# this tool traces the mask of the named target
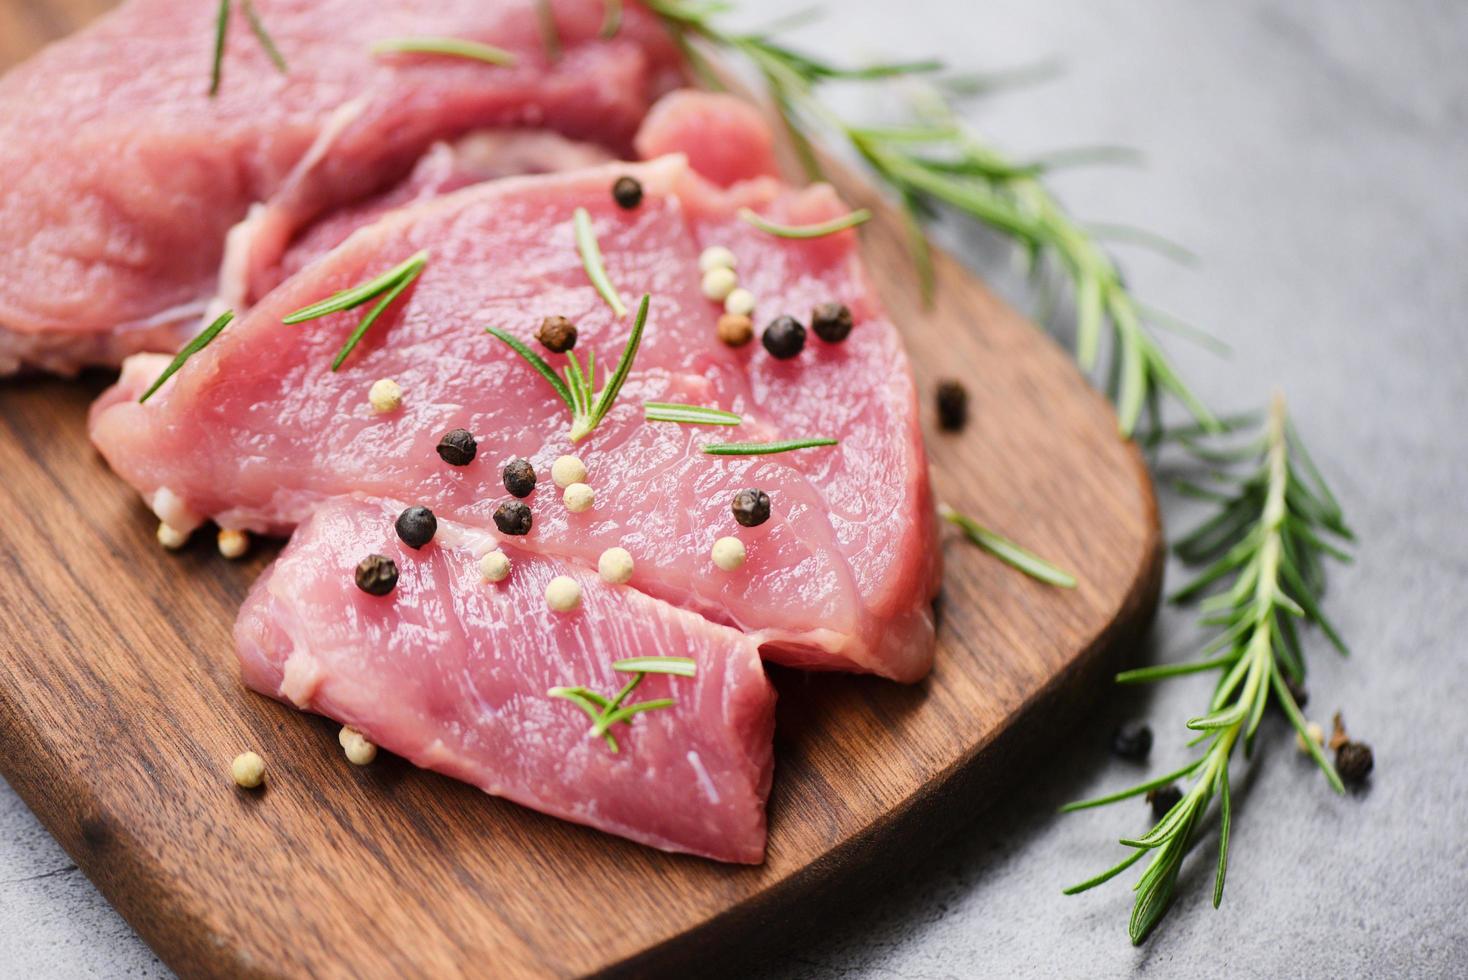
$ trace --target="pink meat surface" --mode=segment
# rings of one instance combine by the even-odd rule
[[[441,522],[436,539],[417,552],[398,541],[392,523],[402,505],[344,497],[326,503],[301,528],[247,598],[234,631],[246,682],[255,690],[352,725],[375,743],[416,763],[535,809],[657,847],[734,862],[759,863],[765,843],[764,803],[770,786],[775,695],[749,637],[626,587],[609,585],[577,565],[508,547],[513,573],[503,584],[488,584],[480,577],[477,558],[501,545],[485,532]],[[682,656],[696,661],[695,678],[648,675],[626,703],[672,697],[673,707],[639,713],[630,724],[614,727],[618,753],[590,734],[589,718],[573,704],[546,696],[551,687],[581,685],[610,696],[632,677],[612,670],[614,660],[636,656]],[[393,559],[399,570],[398,584],[388,596],[372,597],[354,586],[353,568],[373,551]],[[582,606],[572,613],[552,613],[543,598],[548,581],[565,573],[582,586]]]
[[[763,236],[734,216],[738,205],[755,205],[780,220],[818,220],[845,211],[828,186],[790,192],[765,179],[721,193],[673,158],[480,185],[391,215],[363,230],[272,293],[192,360],[145,405],[136,395],[158,372],[157,361],[134,363],[92,410],[92,438],[117,472],[141,492],[162,520],[184,529],[211,517],[224,526],[286,533],[328,497],[351,492],[420,502],[449,519],[485,529],[504,499],[499,469],[510,457],[528,457],[542,478],[531,499],[534,527],[515,546],[592,567],[607,546],[625,546],[639,562],[633,585],[652,595],[750,633],[772,659],[802,667],[866,671],[910,681],[928,672],[934,642],[929,600],[938,585],[935,528],[912,383],[900,339],[866,285],[850,233],[805,242]],[[598,503],[590,513],[570,513],[546,475],[554,458],[570,450],[566,409],[542,378],[483,328],[494,323],[528,339],[543,316],[556,313],[578,321],[580,355],[595,351],[604,371],[626,341],[631,324],[615,317],[589,283],[572,238],[571,214],[578,205],[591,212],[610,277],[628,297],[652,294],[651,312],[641,352],[617,405],[596,431],[574,449],[588,464]],[[698,255],[712,242],[729,243],[766,316],[832,299],[849,304],[857,326],[844,344],[815,340],[794,360],[777,362],[756,343],[736,350],[717,342],[714,326],[721,309],[699,292]],[[359,314],[345,313],[294,327],[280,322],[287,313],[386,269],[422,248],[430,252],[427,268],[336,373],[328,365]],[[645,399],[721,406],[745,416],[741,427],[720,430],[643,421]],[[841,445],[780,455],[711,457],[700,450],[710,440],[761,441],[809,436],[838,437]],[[741,529],[729,514],[732,494],[745,487],[762,487],[775,500],[770,521]],[[467,467],[449,467],[434,452],[441,434],[461,425],[480,436],[479,456]],[[708,558],[715,539],[734,533],[745,542],[750,558],[737,573],[719,571]],[[373,414],[365,396],[374,379],[395,378],[406,392],[403,407],[390,415]],[[626,212],[612,201],[608,186],[619,173],[636,173],[646,192],[640,208]]]
[[[290,67],[278,74],[235,4],[217,97],[207,95],[216,4],[191,0],[131,0],[86,29],[50,47],[0,80],[0,254],[0,374],[26,366],[57,370],[117,361],[130,351],[172,347],[193,328],[215,290],[227,235],[257,202],[267,202],[249,236],[258,249],[267,243],[278,251],[255,261],[272,262],[301,226],[335,206],[364,199],[401,179],[433,142],[485,127],[537,126],[625,151],[653,97],[671,85],[679,72],[677,52],[652,15],[630,2],[616,37],[602,40],[603,0],[553,0],[563,54],[550,61],[537,23],[536,0],[379,0],[257,0],[255,5]],[[371,54],[373,41],[411,35],[444,35],[491,43],[517,56],[513,68],[447,57]]]

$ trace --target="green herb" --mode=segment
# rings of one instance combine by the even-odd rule
[[[144,403],[194,355],[209,345],[218,335],[236,317],[232,311],[227,311],[220,316],[208,327],[185,346],[139,399],[139,404]]]
[[[517,60],[513,53],[492,45],[465,39],[440,36],[411,36],[386,39],[374,42],[369,49],[375,54],[404,53],[428,54],[471,59],[499,66],[514,66]]]
[[[808,133],[821,128],[843,139],[896,194],[903,207],[910,247],[926,291],[931,291],[932,264],[922,224],[942,204],[1018,240],[1037,275],[1047,259],[1057,261],[1074,288],[1077,312],[1076,358],[1088,372],[1097,366],[1102,330],[1109,324],[1112,341],[1108,375],[1123,435],[1137,431],[1144,410],[1157,414],[1163,393],[1176,398],[1202,425],[1213,429],[1213,416],[1186,384],[1144,324],[1173,327],[1134,298],[1096,233],[1071,219],[1040,178],[1065,160],[1014,162],[965,131],[937,91],[928,91],[908,124],[895,127],[863,127],[848,123],[819,99],[817,88],[831,81],[878,81],[935,71],[943,66],[933,60],[847,69],[786,47],[768,33],[732,33],[719,28],[712,19],[730,5],[697,3],[692,0],[650,0],[651,10],[660,15],[686,50],[694,51],[693,39],[742,55],[759,71],[808,171],[819,176],[820,166]]]
[[[231,0],[220,0],[216,20],[210,80],[208,93],[211,98],[217,94],[222,80],[222,65],[232,7]],[[284,74],[288,72],[288,66],[267,30],[254,5],[253,0],[242,0],[242,7],[251,30],[278,71]]]
[[[644,295],[640,302],[631,333],[615,369],[599,393],[595,393],[595,353],[588,356],[584,372],[574,351],[568,353],[564,381],[545,360],[517,338],[493,326],[487,327],[486,331],[505,343],[547,380],[570,411],[572,422],[568,437],[573,444],[593,432],[610,410],[628,375],[640,345],[650,305],[650,295]]]
[[[604,39],[611,39],[619,33],[623,15],[623,7],[622,0],[604,0],[604,16],[600,31],[600,37]]]
[[[739,209],[738,215],[741,219],[767,234],[790,239],[812,239],[826,236],[861,225],[871,219],[872,213],[863,207],[848,214],[823,223],[801,226],[791,226],[774,223],[766,219],[748,207]]]
[[[550,0],[536,0],[536,10],[539,29],[547,60],[553,64],[561,58],[562,48],[559,32]]]
[[[286,324],[296,324],[338,312],[353,309],[379,296],[383,297],[359,323],[332,361],[331,371],[338,370],[366,333],[387,308],[418,277],[428,260],[428,252],[421,251],[370,281],[337,293],[325,299],[298,310],[285,317],[282,322]]]
[[[1013,567],[1042,582],[1065,588],[1075,588],[1078,582],[1073,576],[1015,543],[982,526],[971,518],[954,510],[946,505],[941,505],[939,509],[940,516],[945,520],[959,527],[971,542]]]
[[[548,689],[547,696],[567,700],[578,706],[592,722],[591,737],[603,737],[612,753],[620,752],[619,744],[610,729],[615,724],[629,724],[636,714],[671,707],[676,703],[673,699],[665,698],[630,704],[624,702],[649,673],[688,677],[695,677],[697,664],[690,658],[649,656],[630,658],[614,662],[613,667],[618,672],[635,674],[614,697],[608,698],[584,686],[566,687],[559,686]]]
[[[742,423],[742,417],[734,413],[710,407],[690,405],[679,403],[644,402],[644,416],[646,421],[706,425],[734,426]]]
[[[703,446],[703,452],[710,455],[741,456],[775,454],[811,448],[839,445],[839,440],[828,438],[811,438],[807,439],[760,443],[713,443]]]
[[[1120,683],[1138,683],[1200,673],[1216,673],[1219,679],[1206,712],[1186,724],[1209,744],[1200,757],[1175,771],[1120,792],[1066,806],[1067,811],[1098,806],[1135,796],[1178,779],[1191,779],[1191,787],[1149,833],[1120,841],[1135,852],[1107,871],[1065,891],[1072,895],[1108,880],[1148,854],[1152,857],[1138,884],[1128,933],[1139,944],[1165,913],[1174,894],[1181,865],[1203,823],[1212,798],[1219,797],[1219,850],[1213,896],[1215,908],[1221,902],[1227,865],[1232,809],[1228,769],[1234,748],[1242,741],[1246,758],[1271,695],[1292,724],[1333,790],[1344,791],[1338,774],[1311,737],[1288,683],[1303,681],[1305,665],[1296,621],[1316,625],[1343,654],[1345,644],[1321,611],[1324,557],[1350,560],[1330,539],[1353,540],[1336,500],[1313,465],[1288,420],[1283,399],[1276,396],[1262,438],[1215,458],[1257,458],[1257,468],[1237,476],[1227,470],[1217,478],[1226,486],[1218,514],[1177,543],[1174,550],[1187,562],[1206,566],[1172,598],[1184,602],[1212,592],[1202,603],[1203,624],[1218,631],[1197,662],[1132,669],[1117,676]]]
[[[590,216],[585,208],[578,207],[574,213],[573,220],[575,240],[589,279],[617,317],[625,317],[628,311],[620,295],[607,276],[602,256],[592,225]]]

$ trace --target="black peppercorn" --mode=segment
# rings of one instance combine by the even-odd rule
[[[1146,793],[1146,801],[1151,805],[1154,821],[1160,821],[1182,798],[1183,794],[1173,783],[1168,785],[1151,789]]]
[[[371,595],[383,596],[392,591],[398,581],[398,569],[392,560],[380,554],[371,554],[359,563],[355,571],[355,581],[358,588]]]
[[[1153,732],[1147,724],[1135,721],[1130,721],[1120,726],[1114,733],[1111,744],[1111,750],[1116,756],[1136,761],[1146,760],[1153,743]]]
[[[493,515],[494,522],[501,532],[508,535],[521,536],[528,534],[531,529],[533,520],[531,509],[521,501],[505,501],[497,507]]]
[[[761,341],[766,350],[775,358],[783,360],[795,357],[802,351],[806,338],[806,331],[803,325],[789,315],[782,315],[771,322],[762,334]]]
[[[624,209],[630,210],[639,206],[642,201],[644,193],[643,188],[639,181],[630,176],[622,176],[615,181],[612,188],[612,195],[616,203]]]
[[[811,328],[822,341],[833,343],[844,341],[849,335],[853,327],[853,317],[849,308],[843,304],[828,301],[817,306],[812,311]]]
[[[944,431],[960,431],[965,427],[968,415],[968,393],[960,382],[953,380],[944,380],[939,383],[936,392],[936,401],[939,424]]]
[[[1285,683],[1287,689],[1298,707],[1303,708],[1308,704],[1308,693],[1303,684],[1291,678],[1286,678]]]
[[[516,458],[507,463],[504,467],[502,473],[503,483],[507,491],[517,498],[524,498],[530,495],[536,486],[537,479],[533,465],[525,458]]]
[[[554,353],[564,353],[572,349],[576,344],[578,333],[576,326],[567,317],[556,315],[544,317],[537,333],[537,339],[541,344]]]
[[[458,428],[444,434],[436,447],[438,455],[446,462],[455,466],[465,466],[472,462],[477,452],[477,442],[471,433],[464,429]]]
[[[420,549],[434,538],[437,528],[436,516],[428,508],[421,506],[414,506],[406,509],[400,514],[395,523],[395,530],[401,540],[411,548]]]
[[[1343,781],[1355,784],[1363,782],[1374,766],[1374,758],[1372,750],[1366,743],[1347,741],[1337,748],[1335,763],[1336,769]]]
[[[745,527],[756,527],[766,522],[770,516],[770,497],[764,491],[757,489],[744,489],[734,495],[731,507],[733,515],[737,523]]]

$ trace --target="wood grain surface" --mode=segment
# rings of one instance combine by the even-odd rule
[[[896,217],[860,182],[837,180],[847,197],[880,213],[863,235],[866,258],[894,319],[904,330],[921,393],[937,495],[1076,572],[1081,586],[1068,592],[1034,582],[949,535],[936,670],[913,687],[865,678],[773,671],[780,694],[767,861],[757,868],[733,867],[658,852],[532,812],[389,757],[361,770],[344,761],[333,725],[249,692],[239,682],[229,632],[240,601],[275,549],[263,546],[237,564],[218,558],[206,533],[179,555],[156,546],[153,518],[88,445],[84,411],[108,379],[0,381],[0,758],[3,773],[102,892],[172,967],[191,976],[513,976],[735,972],[844,908],[959,821],[968,821],[1068,728],[1067,718],[1103,685],[1108,653],[1136,637],[1155,608],[1162,566],[1154,496],[1138,451],[1117,437],[1115,417],[1055,345],[944,255],[938,255],[938,301],[921,306]],[[96,15],[106,0],[0,0],[0,67]],[[973,420],[962,435],[939,434],[930,422],[935,380],[960,373],[970,381]],[[238,792],[228,778],[229,759],[248,747],[267,758],[270,779],[263,793]]]

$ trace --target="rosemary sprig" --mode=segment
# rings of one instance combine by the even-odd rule
[[[839,445],[839,440],[832,438],[808,438],[802,439],[762,443],[711,443],[703,446],[703,452],[710,455],[735,456],[744,456],[776,454],[805,449]]]
[[[209,89],[208,93],[211,98],[217,94],[222,80],[223,58],[232,6],[231,0],[220,0],[216,19]],[[288,65],[266,28],[256,9],[252,0],[242,0],[241,4],[250,29],[278,71],[283,74],[288,73]]]
[[[549,0],[536,0],[536,10],[538,26],[547,61],[553,63],[559,60],[562,54],[562,46],[558,27],[555,19],[554,12]]]
[[[408,259],[371,280],[333,295],[296,311],[283,318],[283,323],[290,325],[312,320],[334,313],[356,308],[379,296],[383,297],[358,324],[336,355],[331,366],[332,371],[338,370],[378,318],[418,277],[427,263],[429,253],[421,251]]]
[[[595,391],[595,354],[588,355],[586,367],[584,371],[574,352],[568,352],[563,380],[545,360],[517,338],[493,326],[486,327],[486,331],[505,343],[540,374],[553,388],[571,413],[572,424],[567,436],[573,444],[593,432],[611,409],[629,373],[641,342],[649,310],[650,296],[645,294],[641,299],[632,330],[614,370],[600,391]]]
[[[628,705],[625,701],[649,673],[654,673],[693,678],[696,674],[696,663],[692,658],[676,657],[645,656],[618,660],[612,664],[614,671],[635,674],[613,697],[608,698],[584,686],[557,686],[547,690],[547,696],[567,700],[579,707],[592,722],[590,737],[603,737],[612,753],[620,752],[619,744],[610,729],[615,724],[630,724],[635,714],[672,707],[676,702],[670,698],[655,699]]]
[[[226,311],[184,347],[139,399],[139,404],[144,403],[193,356],[210,344],[235,317],[234,311]]]
[[[1111,803],[1184,778],[1193,781],[1186,793],[1146,835],[1120,840],[1134,852],[1110,869],[1065,891],[1072,895],[1107,881],[1150,853],[1151,860],[1139,881],[1128,933],[1139,944],[1165,913],[1173,897],[1181,865],[1215,796],[1219,799],[1219,852],[1213,895],[1215,908],[1222,900],[1233,810],[1229,787],[1229,763],[1240,741],[1247,758],[1271,694],[1334,790],[1344,792],[1338,774],[1309,734],[1288,683],[1303,681],[1305,666],[1296,621],[1317,625],[1343,654],[1346,646],[1320,610],[1324,557],[1349,558],[1327,539],[1353,540],[1337,503],[1289,423],[1283,398],[1275,397],[1262,437],[1240,448],[1243,454],[1259,459],[1257,469],[1237,479],[1223,475],[1234,486],[1215,516],[1175,544],[1175,550],[1187,562],[1206,566],[1173,597],[1183,602],[1227,585],[1202,602],[1203,623],[1219,631],[1194,663],[1155,666],[1124,672],[1116,679],[1123,683],[1147,682],[1214,671],[1219,676],[1207,711],[1186,724],[1209,743],[1202,756],[1175,771],[1120,792],[1066,806],[1067,812]]]
[[[573,214],[574,237],[589,280],[618,317],[625,317],[628,311],[618,291],[612,284],[606,272],[602,256],[589,213],[585,208],[578,207]]]
[[[848,214],[817,224],[798,226],[784,225],[770,221],[751,209],[746,207],[739,209],[738,216],[747,223],[768,234],[789,239],[810,239],[824,237],[863,224],[872,218],[872,213],[863,207]]]
[[[1077,304],[1076,358],[1087,372],[1097,367],[1102,329],[1109,324],[1113,342],[1108,374],[1122,433],[1130,437],[1138,429],[1144,409],[1157,411],[1162,394],[1174,396],[1203,426],[1213,428],[1214,417],[1183,380],[1143,323],[1156,320],[1128,289],[1117,266],[1091,230],[1071,218],[1041,180],[1053,162],[1014,163],[964,129],[941,97],[931,91],[911,122],[897,127],[863,127],[848,123],[818,98],[817,88],[835,80],[876,81],[936,71],[942,64],[928,61],[848,69],[788,48],[767,32],[742,34],[723,31],[712,19],[729,5],[696,3],[691,0],[650,0],[650,8],[662,17],[686,51],[696,51],[695,39],[744,57],[760,74],[809,172],[818,176],[820,168],[810,141],[810,130],[823,129],[844,140],[899,197],[909,229],[909,245],[926,290],[931,290],[932,265],[922,224],[940,203],[1019,241],[1037,271],[1048,257],[1056,260],[1072,282]]]
[[[513,53],[495,46],[466,39],[442,36],[411,36],[383,39],[372,43],[370,50],[375,54],[406,53],[438,55],[476,60],[498,66],[514,66],[517,60]]]
[[[691,405],[680,403],[644,402],[644,417],[646,421],[704,425],[734,426],[742,423],[742,417],[734,413],[710,407]]]
[[[960,528],[971,542],[1012,567],[1042,582],[1064,588],[1075,588],[1077,584],[1075,577],[1010,540],[986,528],[973,519],[943,503],[939,508],[939,513],[942,518]]]

